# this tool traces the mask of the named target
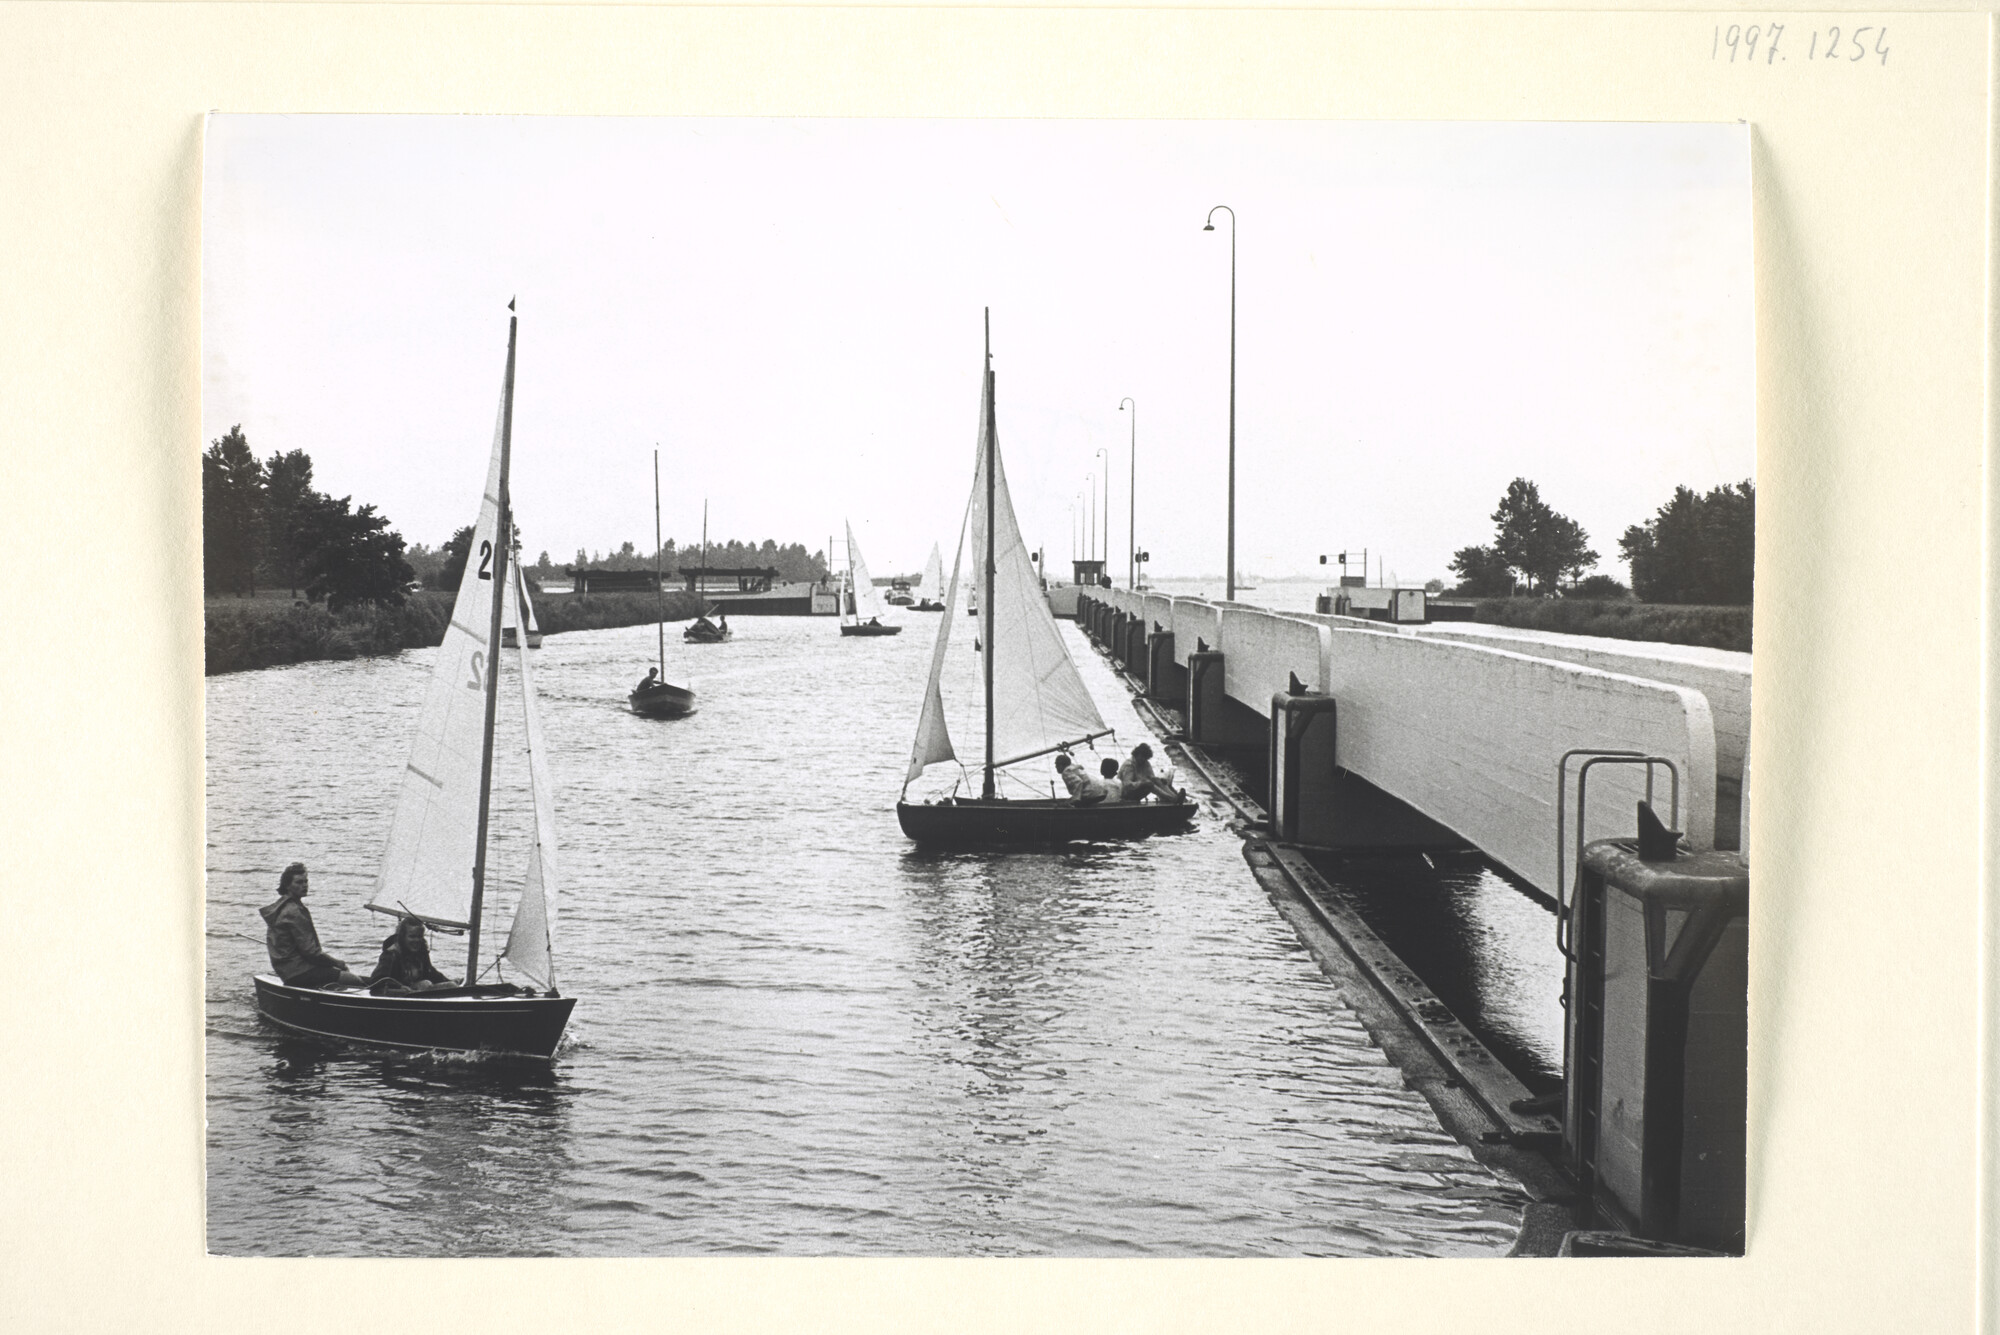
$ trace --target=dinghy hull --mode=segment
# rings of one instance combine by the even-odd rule
[[[952,847],[1040,845],[1078,841],[1128,839],[1182,831],[1189,826],[1198,807],[1191,800],[1173,804],[1124,802],[1079,806],[1065,799],[1004,800],[951,799],[931,804],[899,802],[896,811],[905,835],[921,844]]]
[[[840,633],[844,636],[885,636],[899,634],[903,627],[896,625],[862,623],[864,624],[844,625],[840,627]]]
[[[670,719],[685,717],[696,710],[695,693],[691,690],[666,684],[662,684],[649,689],[633,691],[628,698],[631,710],[647,718]]]
[[[444,990],[423,994],[378,996],[358,991],[331,991],[288,986],[271,974],[254,977],[258,1010],[263,1017],[288,1030],[315,1036],[406,1049],[488,1052],[546,1058],[553,1056],[575,1004],[575,997],[529,995],[506,984]]]

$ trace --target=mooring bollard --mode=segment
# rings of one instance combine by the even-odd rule
[[[1148,639],[1147,650],[1146,696],[1157,702],[1179,705],[1186,697],[1185,671],[1174,660],[1174,635],[1172,631],[1156,630]]]
[[[1186,668],[1187,688],[1185,711],[1187,737],[1198,745],[1225,741],[1222,725],[1224,698],[1224,657],[1221,652],[1191,652]]]
[[[1641,840],[1602,840],[1585,848],[1569,913],[1565,1149],[1570,1165],[1603,1215],[1644,1238],[1740,1253],[1744,1242],[1747,1055],[1747,861],[1737,852],[1674,853],[1669,834],[1659,847],[1641,848]],[[1652,813],[1641,803],[1642,828]]]

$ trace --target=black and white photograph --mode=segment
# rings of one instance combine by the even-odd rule
[[[1456,1257],[1715,1256],[1744,1250],[1751,653],[1757,467],[1749,132],[1742,124],[933,121],[213,115],[206,126],[202,205],[202,546],[206,780],[206,1248],[222,1256]]]

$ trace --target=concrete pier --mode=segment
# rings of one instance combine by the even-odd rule
[[[1340,832],[1379,829],[1383,812],[1404,808],[1423,820],[1403,822],[1418,832],[1448,831],[1550,898],[1557,898],[1557,762],[1570,750],[1625,750],[1663,758],[1678,776],[1678,814],[1667,768],[1654,770],[1654,803],[1701,850],[1716,845],[1719,736],[1710,694],[1723,701],[1729,788],[1736,788],[1747,749],[1748,673],[1625,644],[1581,646],[1486,638],[1461,626],[1420,632],[1325,615],[1279,613],[1242,604],[1098,588],[1083,591],[1078,621],[1157,696],[1178,686],[1192,742],[1226,749],[1269,747],[1274,699],[1312,693],[1338,702],[1332,778],[1318,776],[1288,812],[1279,795],[1259,795],[1299,829],[1333,840]],[[1565,843],[1627,834],[1648,784],[1642,767],[1602,765],[1591,773],[1584,830],[1576,829],[1574,776],[1567,788]],[[1342,815],[1304,809],[1345,806]]]

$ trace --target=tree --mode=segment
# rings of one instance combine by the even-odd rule
[[[288,452],[274,452],[264,464],[265,568],[271,583],[288,587],[295,597],[302,580],[301,571],[306,554],[300,519],[307,504],[316,494],[311,487],[313,467],[310,457],[302,449]]]
[[[1577,581],[1568,592],[1571,597],[1607,600],[1631,598],[1631,592],[1626,586],[1610,575],[1596,574]]]
[[[1514,573],[1492,547],[1470,546],[1458,550],[1448,567],[1459,576],[1459,583],[1453,593],[1468,597],[1506,597],[1512,593],[1516,583]]]
[[[1631,570],[1634,593],[1643,601],[1676,604],[1746,605],[1751,602],[1754,573],[1755,483],[1749,481],[1721,486],[1701,495],[1682,485],[1646,524],[1629,527],[1619,544]]]
[[[445,591],[456,592],[462,582],[474,529],[474,525],[467,525],[455,531],[442,548],[443,561],[439,571],[436,587]]]
[[[1587,533],[1573,520],[1556,512],[1541,499],[1536,484],[1522,477],[1512,481],[1492,516],[1497,528],[1493,549],[1505,564],[1520,573],[1536,593],[1552,592],[1566,576],[1572,580],[1597,562],[1597,553],[1589,549]]]
[[[203,452],[202,467],[204,590],[211,593],[231,592],[244,597],[255,593],[256,570],[263,543],[263,469],[249,447],[239,424]]]
[[[302,565],[306,596],[313,601],[324,600],[329,611],[338,612],[360,603],[400,605],[414,573],[403,557],[404,541],[370,503],[351,510],[351,497],[332,498],[314,492],[300,511],[300,528],[306,552]]]

